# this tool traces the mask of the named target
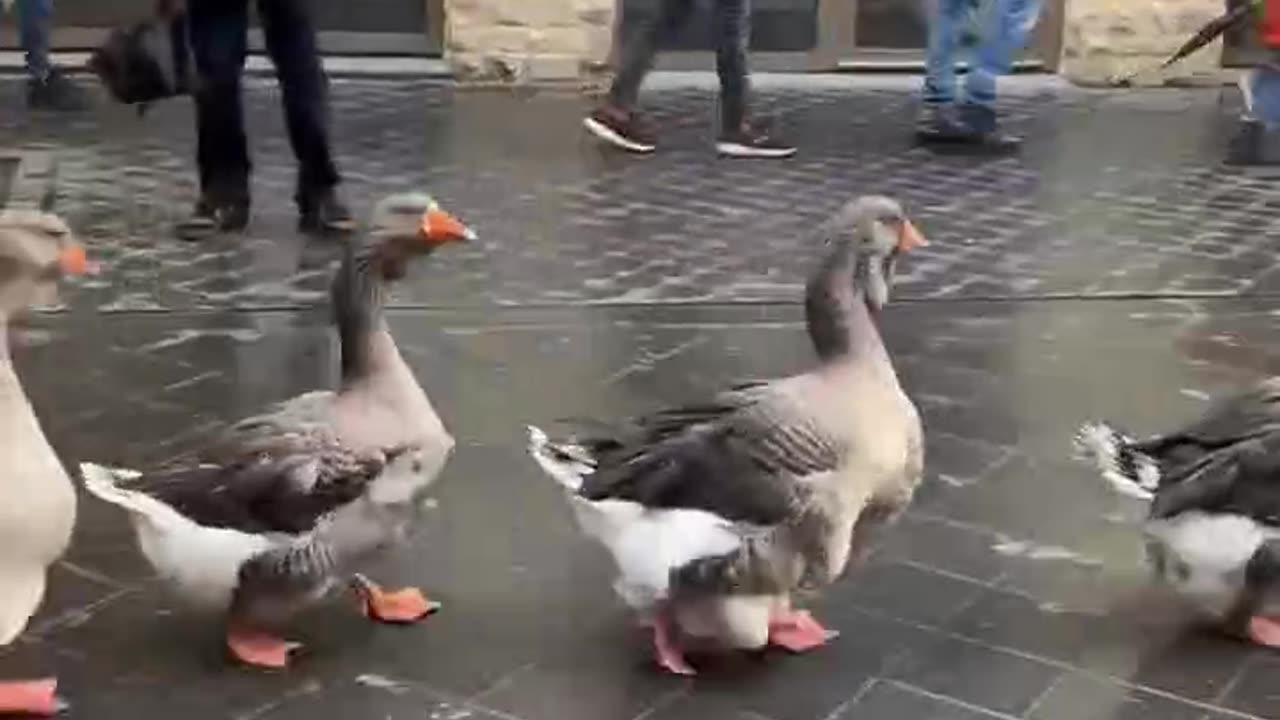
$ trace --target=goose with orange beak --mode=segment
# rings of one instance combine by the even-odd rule
[[[806,286],[805,303],[808,334],[817,355],[816,368],[788,377],[733,387],[703,401],[625,420],[610,431],[552,439],[541,428],[529,427],[529,451],[542,470],[563,486],[582,532],[609,549],[619,573],[614,589],[650,629],[657,664],[676,674],[694,674],[683,649],[751,650],[774,646],[802,653],[823,646],[838,633],[792,605],[793,594],[829,584],[843,573],[851,556],[859,557],[875,529],[898,515],[909,504],[923,471],[922,429],[916,408],[902,390],[879,332],[880,310],[888,300],[897,260],[926,242],[895,200],[871,195],[851,202],[818,232],[827,252]]]
[[[411,262],[452,244],[473,239],[474,234],[427,195],[408,194],[389,197],[376,207],[366,233],[352,242],[332,283],[331,302],[339,342],[341,375],[337,389],[306,393],[231,426],[185,463],[148,473],[84,463],[80,466],[88,491],[128,512],[143,554],[182,597],[197,606],[227,613],[226,649],[239,661],[259,667],[283,668],[299,644],[280,637],[281,628],[301,609],[344,583],[354,590],[362,611],[371,619],[389,623],[415,623],[439,607],[416,589],[385,590],[357,572],[366,561],[406,539],[430,501],[426,494],[450,456],[454,441],[398,350],[382,311],[389,284],[405,276]]]
[[[58,458],[44,436],[10,359],[7,328],[9,320],[31,306],[55,303],[60,278],[83,273],[90,269],[83,247],[76,243],[68,226],[56,216],[42,212],[10,211],[0,213],[0,437],[5,438],[0,445],[0,488],[9,501],[0,505],[0,618],[0,644],[9,644],[22,632],[43,599],[47,568],[61,556],[69,542],[76,514],[76,501],[73,486]],[[55,696],[56,680],[45,679],[0,683],[0,714],[52,715],[61,705]]]

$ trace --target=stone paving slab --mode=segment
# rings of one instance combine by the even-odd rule
[[[443,612],[411,628],[370,627],[340,598],[297,623],[309,650],[287,674],[265,675],[229,668],[220,657],[217,622],[194,614],[155,590],[119,511],[85,497],[74,549],[55,572],[51,595],[27,638],[0,655],[0,676],[56,669],[74,706],[68,717],[294,718],[299,717],[465,717],[543,720],[717,717],[786,720],[853,718],[1201,719],[1278,717],[1273,657],[1194,626],[1184,611],[1148,586],[1134,507],[1069,460],[1071,430],[1083,419],[1104,415],[1140,431],[1162,427],[1201,410],[1208,396],[1280,369],[1280,356],[1267,341],[1280,331],[1270,301],[1246,298],[1201,300],[899,303],[885,314],[885,338],[925,420],[929,478],[905,521],[883,537],[869,563],[813,602],[814,611],[844,633],[832,646],[807,656],[743,658],[709,664],[696,682],[664,677],[649,666],[645,644],[610,595],[607,560],[576,535],[563,497],[523,454],[523,425],[583,414],[607,417],[687,399],[736,379],[790,373],[811,361],[795,305],[393,310],[390,322],[408,359],[461,443],[439,486],[439,507],[412,545],[371,569],[380,580],[420,583],[446,604]],[[332,378],[335,346],[319,312],[188,312],[104,315],[74,312],[38,317],[18,332],[17,363],[53,442],[69,463],[86,459],[137,466],[170,458],[199,440],[202,431]],[[444,269],[423,270],[424,283]]]
[[[1277,238],[1275,181],[1223,168],[1219,163],[1234,116],[1234,96],[1220,90],[1172,90],[1123,94],[1088,93],[1051,84],[1009,97],[1009,125],[1030,138],[1022,156],[1000,159],[940,156],[912,146],[908,134],[915,101],[909,92],[832,81],[794,88],[772,83],[761,92],[761,106],[803,147],[800,156],[781,164],[715,160],[710,149],[714,95],[701,88],[668,87],[645,96],[663,132],[661,153],[646,159],[622,157],[584,138],[578,124],[587,102],[571,95],[462,92],[432,81],[339,79],[332,90],[337,142],[354,206],[365,210],[384,193],[424,187],[477,228],[483,241],[449,258],[443,276],[402,289],[400,303],[449,306],[478,304],[777,301],[792,300],[808,266],[811,226],[856,193],[881,192],[901,198],[935,242],[903,280],[902,295],[920,298],[1038,297],[1055,295],[1174,294],[1236,295],[1271,292],[1278,278],[1272,257]],[[74,301],[104,309],[168,309],[294,305],[319,299],[335,250],[308,245],[295,235],[290,204],[294,172],[273,84],[251,80],[246,99],[256,162],[254,224],[248,236],[191,245],[172,241],[170,228],[192,203],[192,117],[185,100],[157,107],[142,120],[125,108],[106,106],[74,116],[0,114],[0,146],[53,152],[59,164],[59,202],[108,267],[101,283],[86,288]],[[19,108],[20,81],[0,79],[0,97]]]

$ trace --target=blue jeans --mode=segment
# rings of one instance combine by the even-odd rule
[[[923,96],[926,103],[947,104],[959,101],[989,108],[995,103],[997,77],[1009,72],[1015,55],[1024,45],[1039,16],[1042,0],[984,0],[979,10],[981,21],[978,43],[972,54],[962,97],[957,94],[956,66],[960,49],[961,31],[969,20],[976,0],[928,0],[930,11],[930,25]]]
[[[16,10],[19,22],[20,43],[24,51],[26,67],[29,76],[34,79],[43,80],[52,68],[49,53],[49,39],[53,10],[53,0],[16,0]]]
[[[677,30],[689,20],[695,5],[694,0],[652,0],[648,13],[633,18],[625,16],[617,70],[609,95],[609,103],[617,109],[630,112],[636,104],[640,85],[653,64],[660,36]],[[720,98],[720,117],[723,130],[731,133],[741,128],[746,118],[749,89],[748,70],[748,49],[751,31],[751,0],[713,0],[716,43],[716,67],[721,89]],[[526,0],[530,2],[549,2],[553,0]]]
[[[1263,63],[1249,70],[1245,76],[1241,78],[1241,87],[1245,94],[1246,113],[1249,118],[1263,124],[1269,129],[1280,128],[1280,66],[1272,63]]]

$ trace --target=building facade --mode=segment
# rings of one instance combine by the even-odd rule
[[[572,81],[605,73],[618,25],[653,4],[649,0],[312,0],[326,53],[413,54],[444,57],[460,79],[505,82]],[[804,71],[914,66],[923,59],[925,0],[754,0],[753,65],[761,70]],[[1048,0],[1035,38],[1020,63],[1047,68],[1086,85],[1160,60],[1207,21],[1224,11],[1223,0]],[[56,0],[58,29],[54,43],[63,49],[93,46],[107,28],[144,16],[154,0]],[[1230,37],[1226,51],[1217,43],[1168,72],[1138,78],[1145,82],[1221,82],[1224,67],[1248,61],[1250,33]],[[681,36],[670,38],[662,62],[667,68],[710,68],[711,34],[705,0],[690,0],[701,4],[697,19]],[[0,36],[5,47],[15,45],[11,21]]]

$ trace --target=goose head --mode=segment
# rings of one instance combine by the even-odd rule
[[[83,274],[89,270],[89,264],[83,247],[75,240],[71,231],[64,221],[55,215],[39,211],[9,210],[0,213],[0,318],[6,317],[32,306],[56,302],[58,281],[64,276]]]
[[[878,310],[888,302],[897,260],[900,255],[927,244],[925,238],[908,218],[900,203],[885,196],[870,195],[857,198],[844,206],[831,221],[828,240],[838,244],[836,255],[853,256],[853,286],[864,293],[866,303],[873,309]]]
[[[420,193],[403,193],[388,197],[377,204],[372,213],[367,234],[364,239],[364,252],[370,257],[371,267],[381,280],[394,281],[405,276],[409,264],[414,258],[428,255],[444,245],[476,239],[475,233],[450,214],[442,209],[431,196]]]

